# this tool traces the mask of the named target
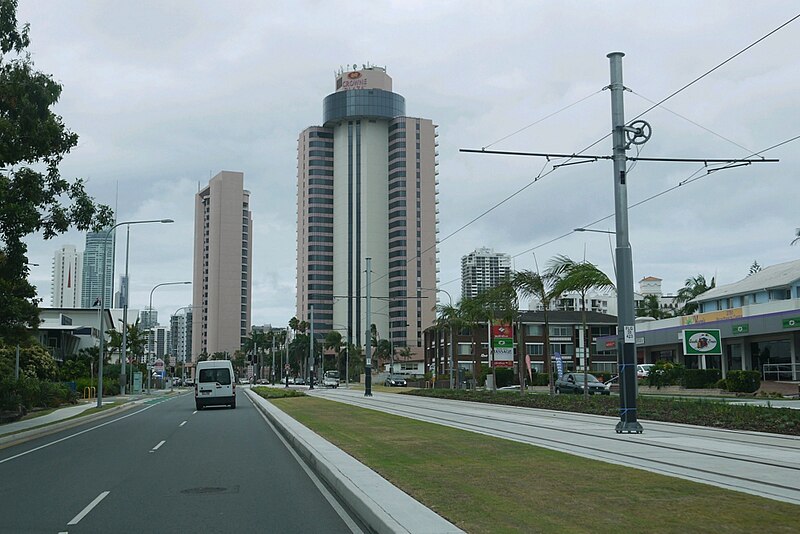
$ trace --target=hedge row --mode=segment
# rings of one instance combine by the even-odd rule
[[[641,420],[662,421],[739,430],[766,432],[794,435],[800,435],[800,410],[746,405],[731,405],[720,401],[703,399],[673,399],[650,396],[638,397],[637,408]],[[402,394],[535,408],[619,417],[619,398],[600,395],[594,395],[585,400],[582,396],[568,395],[528,394],[522,395],[518,392],[494,392],[481,390],[420,389],[407,391]]]
[[[41,381],[35,378],[21,377],[17,380],[7,377],[0,380],[0,411],[14,412],[21,415],[34,408],[53,408],[65,403],[75,403],[77,399],[77,394],[64,384],[47,381]]]

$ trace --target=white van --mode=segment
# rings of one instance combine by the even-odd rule
[[[204,406],[217,405],[228,405],[236,409],[236,386],[232,363],[228,360],[208,360],[196,363],[195,394],[196,409],[201,410]]]

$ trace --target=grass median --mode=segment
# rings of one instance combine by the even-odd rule
[[[467,532],[694,532],[797,532],[798,506],[626,467],[586,459],[554,451],[310,397],[271,400],[275,405],[385,477],[395,485]]]

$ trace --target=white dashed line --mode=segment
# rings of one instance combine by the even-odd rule
[[[68,526],[77,524],[79,522],[95,507],[111,492],[105,491],[99,495],[67,524]]]
[[[165,440],[163,440],[160,442],[148,452],[154,452],[160,448],[165,442]]]
[[[187,422],[188,421],[184,421],[178,426],[180,427],[184,426]]]

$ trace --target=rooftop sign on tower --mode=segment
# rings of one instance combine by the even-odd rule
[[[336,81],[336,92],[343,91],[361,89],[379,89],[387,91],[392,91],[392,80],[386,73],[385,69],[381,67],[367,66],[360,70],[344,71],[337,72]]]

